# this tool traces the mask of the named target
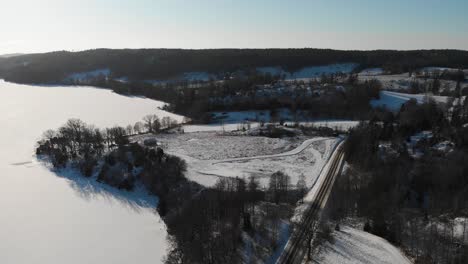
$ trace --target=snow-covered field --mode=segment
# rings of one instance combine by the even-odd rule
[[[359,81],[372,80],[377,80],[381,82],[384,89],[393,90],[407,90],[411,88],[411,82],[418,82],[422,84],[426,82],[431,83],[432,79],[425,80],[421,78],[416,78],[415,76],[408,73],[387,75],[378,73],[377,69],[369,69],[365,70],[358,75]],[[441,90],[448,90],[453,91],[456,86],[456,82],[448,80],[440,80],[440,84]],[[465,83],[461,83],[461,89],[468,87],[468,82],[463,82]]]
[[[432,98],[435,102],[445,104],[449,102],[450,98],[449,96],[437,96],[421,94],[409,94],[387,91],[381,91],[380,95],[380,99],[371,101],[371,105],[374,107],[381,106],[393,111],[398,111],[402,105],[411,99],[415,99],[419,104],[423,103]]]
[[[280,67],[260,67],[256,70],[264,74],[269,73],[272,75],[285,75],[287,80],[304,79],[308,79],[321,77],[323,75],[327,75],[339,73],[349,73],[353,71],[358,65],[353,63],[346,63],[342,64],[336,64],[320,66],[316,66],[306,67],[299,70],[291,73],[286,71]]]
[[[34,158],[34,150],[36,141],[45,130],[58,127],[70,118],[78,118],[101,127],[132,124],[146,114],[156,113],[160,116],[170,116],[179,120],[183,118],[162,111],[157,108],[164,103],[142,98],[120,96],[108,90],[85,87],[51,87],[18,85],[0,81],[0,122],[2,126],[0,133],[0,169],[1,173],[0,196],[0,264],[20,264],[43,263],[53,264],[74,263],[124,264],[131,263],[162,263],[161,258],[166,254],[166,227],[154,210],[156,199],[148,196],[143,192],[130,193],[119,191],[84,178],[69,171],[62,171],[57,174],[45,167]]]
[[[291,176],[291,184],[295,185],[300,175],[305,174],[308,186],[312,185],[324,164],[335,138],[319,138],[307,139],[303,137],[292,139],[277,139],[262,137],[225,135],[214,132],[201,132],[197,133],[158,135],[156,137],[166,152],[183,158],[188,164],[187,178],[206,186],[213,186],[219,177],[235,177],[246,178],[253,176],[258,178],[262,186],[267,186],[271,174],[278,171],[282,171]],[[142,141],[149,136],[138,136],[133,140]]]
[[[183,124],[182,129],[185,133],[204,132],[218,132],[227,131],[225,132],[236,131],[242,129],[243,125],[239,123],[232,123],[230,124],[209,124],[203,125],[205,124],[195,125],[184,125]],[[251,128],[257,127],[261,124],[257,123],[251,123]]]
[[[412,263],[400,250],[392,245],[387,241],[381,238],[366,232],[347,226],[342,226],[340,231],[334,231],[332,234],[334,241],[333,245],[327,242],[319,248],[319,255],[314,257],[314,263],[329,264],[374,264],[378,263],[385,264],[408,264]]]

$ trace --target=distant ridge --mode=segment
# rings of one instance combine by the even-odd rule
[[[10,54],[0,54],[0,58],[9,58],[18,56],[25,55],[21,53],[12,53]]]
[[[359,65],[354,71],[370,68],[383,68],[386,72],[397,73],[404,73],[427,67],[443,67],[461,69],[468,69],[468,51],[454,50],[418,50],[406,51],[386,50],[364,51],[349,51],[325,49],[215,49],[197,50],[175,49],[99,49],[76,52],[61,51],[38,54],[28,54],[5,58],[0,57],[0,77],[8,81],[20,83],[43,83],[56,84],[63,83],[70,75],[108,69],[112,78],[123,78],[136,81],[153,80],[166,80],[188,73],[204,73],[216,75],[222,75],[239,71],[251,71],[264,67],[280,67],[287,72],[295,72],[307,67],[352,63]]]

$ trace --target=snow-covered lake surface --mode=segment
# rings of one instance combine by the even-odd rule
[[[166,251],[166,229],[163,222],[153,209],[157,202],[155,198],[147,196],[143,191],[132,193],[121,192],[66,171],[56,174],[37,161],[34,156],[35,143],[45,130],[58,127],[70,118],[79,118],[86,122],[100,127],[133,124],[147,114],[157,114],[161,117],[166,115],[181,120],[181,116],[176,116],[157,109],[164,103],[142,98],[120,96],[108,90],[85,87],[48,87],[19,85],[0,81],[0,171],[0,264],[21,264],[46,263],[50,264],[99,263],[161,263]]]

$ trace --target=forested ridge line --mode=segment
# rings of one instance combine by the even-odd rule
[[[210,49],[198,50],[176,49],[98,49],[76,52],[61,51],[38,54],[29,54],[0,59],[0,76],[9,81],[23,83],[59,83],[71,73],[91,71],[104,68],[109,69],[114,77],[120,77],[124,76],[134,80],[157,79],[166,79],[187,72],[206,72],[219,74],[241,70],[253,69],[257,67],[272,66],[280,66],[289,71],[294,71],[304,67],[342,63],[359,63],[359,69],[370,67],[381,67],[390,72],[407,72],[423,67],[435,66],[457,68],[468,68],[468,51],[456,50],[423,50],[401,51],[392,50],[352,51],[304,48],[305,49]]]

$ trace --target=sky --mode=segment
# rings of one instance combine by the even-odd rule
[[[186,48],[195,49],[218,48],[327,48],[347,50],[354,49],[364,50],[379,49],[459,49],[468,50],[468,1],[464,0],[271,0],[52,0],[0,0],[0,54],[44,52],[59,50],[75,51],[98,48]]]

